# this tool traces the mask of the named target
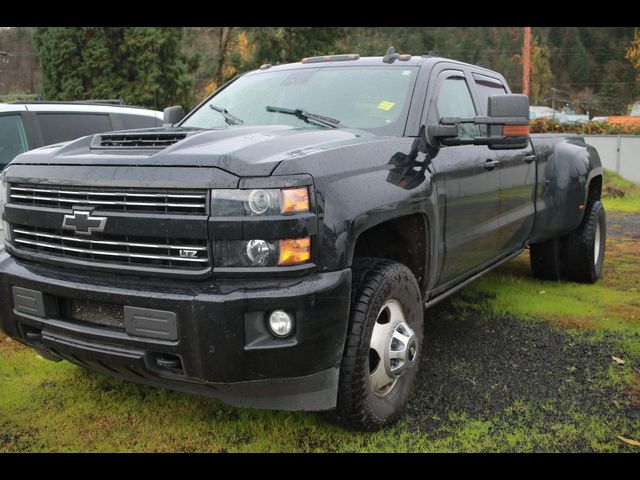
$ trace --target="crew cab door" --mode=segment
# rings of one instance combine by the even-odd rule
[[[496,169],[499,173],[499,222],[500,226],[499,243],[499,253],[507,253],[523,246],[528,237],[532,227],[535,215],[534,200],[534,192],[536,180],[536,166],[535,157],[531,144],[525,149],[501,150],[494,151],[498,164]],[[472,76],[477,98],[483,115],[487,114],[488,98],[492,95],[509,93],[500,79],[473,72]]]
[[[432,159],[437,190],[443,249],[439,253],[441,264],[438,286],[456,282],[478,267],[491,261],[498,255],[500,234],[499,223],[499,171],[496,167],[496,153],[485,146],[461,145],[441,147]],[[436,73],[430,82],[427,107],[427,124],[438,124],[441,117],[473,117],[480,113],[469,88],[469,78],[462,70],[445,69]],[[464,136],[477,136],[476,125],[465,125]]]

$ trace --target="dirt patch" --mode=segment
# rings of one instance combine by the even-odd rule
[[[558,315],[547,315],[546,319],[556,326],[563,328],[575,328],[591,330],[595,329],[597,325],[595,317],[591,316]]]
[[[634,381],[630,387],[628,388],[627,393],[629,397],[631,405],[637,408],[640,408],[640,370],[636,369],[635,372],[635,377]]]
[[[0,348],[4,351],[13,352],[21,350],[28,348],[20,343],[5,335],[4,333],[0,332]]]
[[[10,423],[2,422],[0,425],[0,453],[9,453],[28,452],[32,444],[32,438],[36,432],[35,429],[28,429],[24,431],[20,431],[19,429],[15,429]]]

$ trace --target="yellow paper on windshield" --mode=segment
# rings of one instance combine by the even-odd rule
[[[377,108],[383,110],[388,111],[392,109],[395,104],[394,102],[386,101],[381,101],[377,106]]]

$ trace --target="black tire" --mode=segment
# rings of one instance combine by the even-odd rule
[[[600,278],[602,274],[606,245],[606,213],[600,201],[596,201],[588,205],[581,225],[565,238],[566,277],[571,280],[584,283],[594,283]],[[599,241],[595,237],[599,235]]]
[[[563,276],[563,242],[560,238],[555,238],[542,243],[530,245],[530,262],[533,276],[540,279],[549,280],[560,280]]]
[[[342,425],[354,429],[372,431],[393,423],[399,418],[410,397],[416,382],[422,346],[424,312],[421,293],[413,273],[404,265],[388,260],[372,258],[361,258],[354,260],[352,282],[351,310],[340,375],[336,410],[332,414],[332,418]],[[405,321],[415,334],[415,354],[407,364],[411,366],[402,373],[382,397],[373,390],[370,379],[370,368],[371,360],[370,346],[372,335],[376,322],[390,324],[390,319],[386,323],[379,320],[379,315],[385,305],[395,300],[402,308]],[[383,366],[380,359],[378,366]]]

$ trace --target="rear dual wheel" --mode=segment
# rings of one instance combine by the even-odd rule
[[[606,213],[600,201],[596,201],[588,205],[582,221],[578,228],[565,237],[552,239],[540,244],[531,244],[530,249],[530,258],[533,275],[538,278],[550,280],[557,280],[565,278],[583,283],[594,283],[600,278],[602,274],[606,245]]]

